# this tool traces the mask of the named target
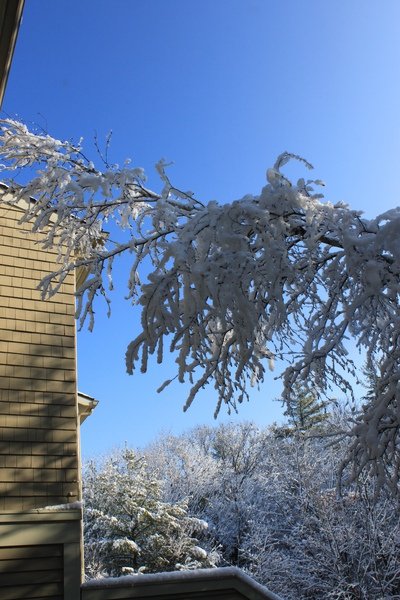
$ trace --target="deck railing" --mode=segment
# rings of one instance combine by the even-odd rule
[[[149,600],[153,599],[161,600],[283,600],[235,567],[226,568],[207,569],[144,575],[125,576],[117,578],[107,578],[89,581],[83,584],[81,590],[81,600]]]

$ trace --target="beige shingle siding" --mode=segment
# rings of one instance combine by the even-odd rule
[[[56,268],[56,252],[42,249],[36,242],[38,237],[30,233],[29,226],[17,223],[22,213],[17,207],[0,207],[0,512],[14,512],[77,500],[79,492],[78,479],[76,378],[74,304],[74,278],[70,275],[58,295],[50,300],[42,301],[37,286],[41,278]]]
[[[57,544],[50,545],[11,547],[0,548],[0,585],[2,599],[25,599],[29,597],[48,597],[48,600],[52,600],[63,597],[63,545]]]

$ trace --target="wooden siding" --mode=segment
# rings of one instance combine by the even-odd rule
[[[235,589],[198,591],[189,591],[179,592],[178,588],[172,594],[166,593],[155,594],[149,590],[144,593],[131,588],[122,589],[122,588],[117,589],[107,588],[103,590],[97,589],[88,594],[88,588],[82,590],[82,600],[249,600],[249,596],[243,595]]]
[[[157,594],[149,593],[143,594],[131,589],[119,590],[113,590],[110,588],[102,591],[98,590],[88,595],[87,589],[83,589],[82,600],[249,600],[249,597],[244,595],[237,591],[232,589],[201,592],[197,592],[193,591],[180,593],[178,590],[171,594]]]
[[[81,509],[72,509],[52,511],[41,510],[11,514],[0,513],[0,599],[15,600],[43,599],[50,600],[78,600],[80,596],[81,574],[81,544],[82,518]],[[18,566],[20,577],[16,576]]]
[[[63,546],[59,543],[50,545],[7,547],[0,547],[0,591],[2,600],[24,600],[31,599],[62,600],[64,585],[64,569]]]
[[[36,243],[39,236],[30,233],[30,226],[18,224],[22,211],[16,207],[1,206],[0,211],[0,512],[7,513],[29,510],[55,504],[64,504],[79,499],[76,367],[75,361],[74,276],[70,276],[58,294],[50,300],[42,301],[37,286],[41,278],[56,268],[56,252],[43,249]]]

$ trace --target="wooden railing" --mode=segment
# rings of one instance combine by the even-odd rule
[[[108,578],[89,581],[82,585],[81,592],[81,600],[150,600],[154,598],[160,600],[283,600],[256,582],[237,568],[227,567],[228,568],[208,569],[189,571],[183,571],[146,575],[138,575],[115,578]]]

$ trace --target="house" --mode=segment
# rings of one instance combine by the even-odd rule
[[[82,585],[83,573],[80,452],[79,447],[79,426],[96,405],[96,400],[77,391],[76,362],[75,289],[80,273],[70,273],[57,294],[44,302],[36,286],[43,276],[56,269],[56,252],[40,246],[40,233],[32,233],[29,226],[19,222],[30,199],[9,204],[14,198],[6,185],[0,185],[0,600],[123,600],[153,598],[168,600],[208,599],[257,600],[277,598],[235,568],[169,573],[89,582]],[[23,0],[1,0],[0,5],[0,103],[3,96],[23,7]]]
[[[68,278],[59,297],[43,303],[36,288],[38,279],[55,266],[55,252],[42,250],[36,243],[38,237],[31,234],[28,227],[19,224],[24,206],[7,206],[3,204],[0,209],[0,597],[4,600],[41,597],[54,599],[76,600],[80,596],[82,543],[81,510],[77,504],[80,496],[79,443],[79,420],[76,381],[76,355],[74,309],[74,275]],[[0,3],[0,93],[3,97],[23,7],[22,0],[7,0]],[[8,193],[6,186],[0,186],[1,199],[6,201]],[[47,507],[62,505],[56,510]]]
[[[39,235],[30,233],[29,226],[19,224],[24,207],[1,204],[0,209],[0,535],[0,596],[3,600],[40,597],[72,599],[79,598],[81,579],[82,533],[80,501],[81,491],[79,456],[79,409],[76,377],[75,308],[74,301],[75,275],[69,276],[58,296],[43,302],[37,289],[38,280],[56,266],[56,252],[42,249],[36,242]],[[9,193],[5,186],[0,186],[1,201],[6,201]]]

